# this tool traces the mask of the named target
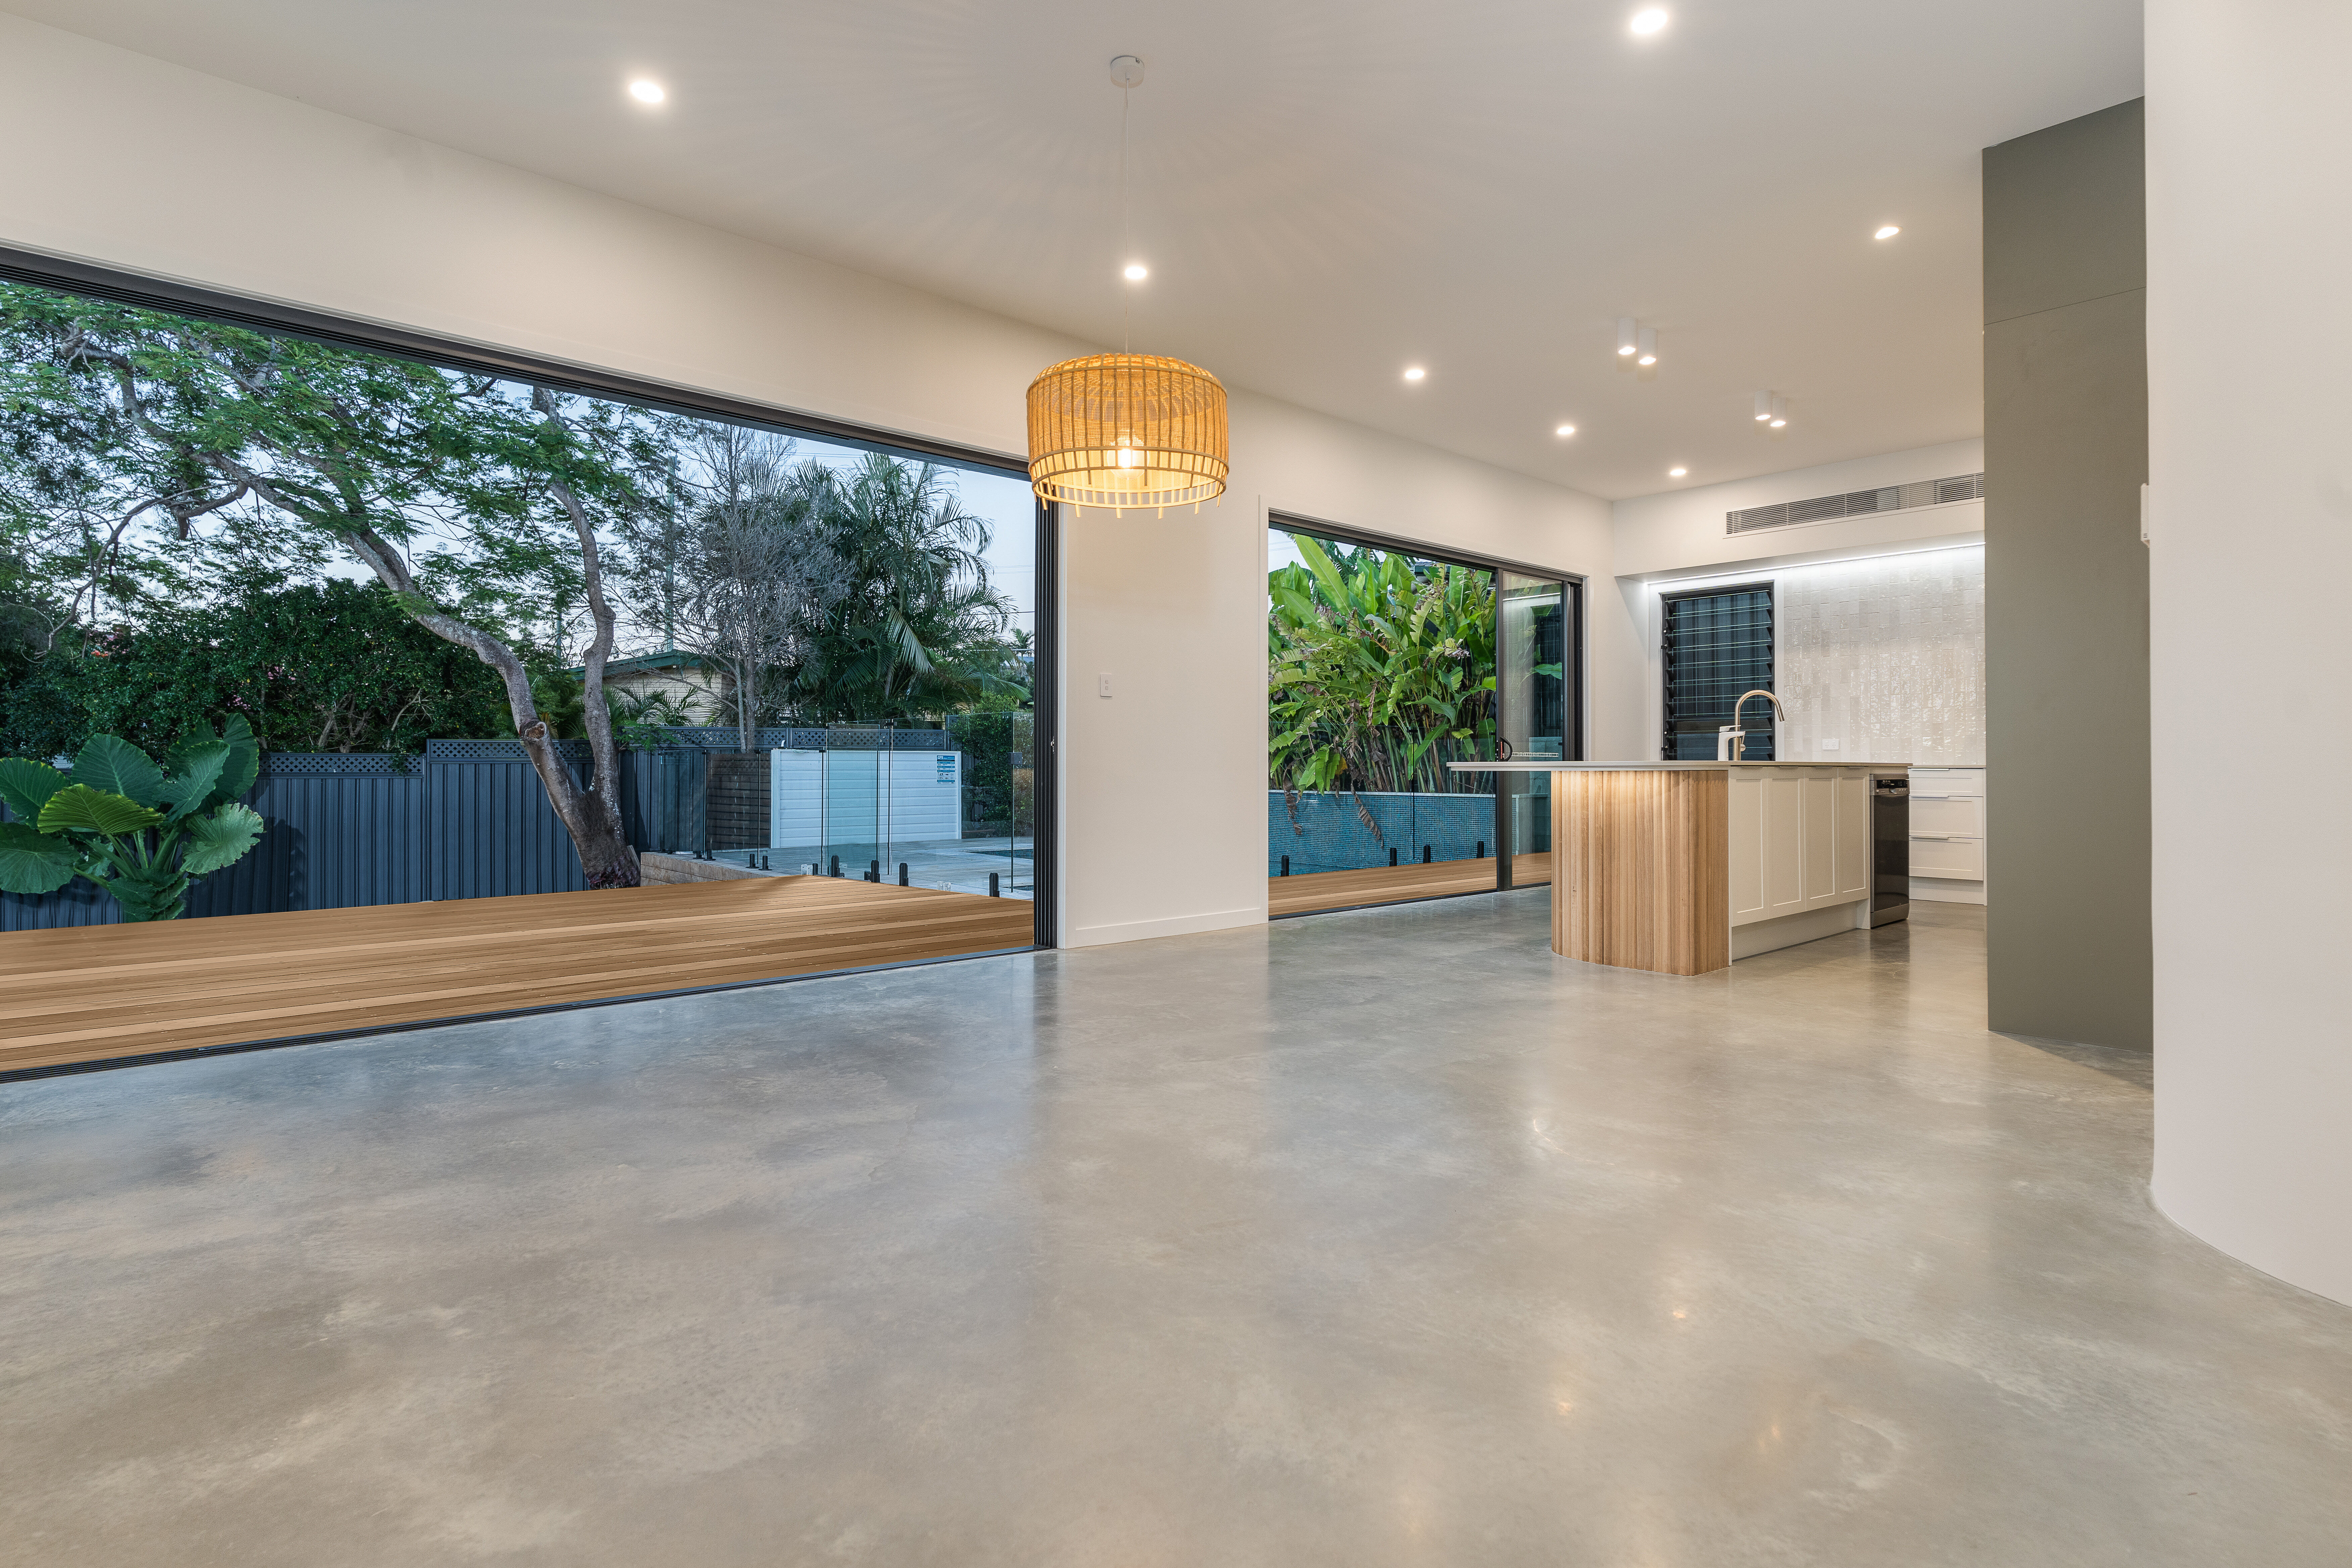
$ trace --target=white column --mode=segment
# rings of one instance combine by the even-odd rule
[[[2146,7],[2150,413],[2156,1137],[2154,1194],[2163,1213],[2219,1248],[2305,1289],[2352,1302],[2352,6],[2342,0],[2149,0]],[[2083,889],[2084,918],[2097,918],[2097,889]]]

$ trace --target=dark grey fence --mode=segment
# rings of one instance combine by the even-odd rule
[[[582,889],[587,884],[579,858],[519,742],[435,741],[422,759],[343,754],[269,754],[248,800],[268,825],[260,844],[238,864],[199,883],[188,900],[190,917],[308,910]],[[701,748],[664,748],[622,753],[622,811],[631,842],[641,849],[700,849],[709,756]],[[115,923],[120,913],[112,899],[79,880],[58,892],[37,897],[0,894],[0,931]],[[576,777],[586,774],[586,744],[561,743]]]

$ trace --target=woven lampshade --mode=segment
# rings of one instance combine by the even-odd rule
[[[1032,382],[1027,397],[1030,472],[1034,491],[1045,500],[1123,510],[1196,503],[1221,496],[1229,472],[1226,393],[1215,375],[1174,358],[1132,353],[1106,353],[1070,360],[1048,367]]]

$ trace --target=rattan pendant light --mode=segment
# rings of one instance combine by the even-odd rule
[[[1026,395],[1030,472],[1034,493],[1048,500],[1124,510],[1198,503],[1221,497],[1229,473],[1226,391],[1207,370],[1173,358],[1123,352],[1075,358],[1048,367],[1033,381]],[[1127,92],[1142,80],[1142,62],[1130,55],[1112,61],[1112,79],[1123,91],[1118,194],[1123,230]]]

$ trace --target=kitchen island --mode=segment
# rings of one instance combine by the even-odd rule
[[[1459,773],[1546,773],[1551,778],[1553,950],[1580,961],[1685,975],[1717,971],[1740,959],[1871,924],[1873,872],[1871,777],[1907,772],[1902,763],[1832,765],[1768,762],[1573,763],[1535,760],[1449,764]]]

